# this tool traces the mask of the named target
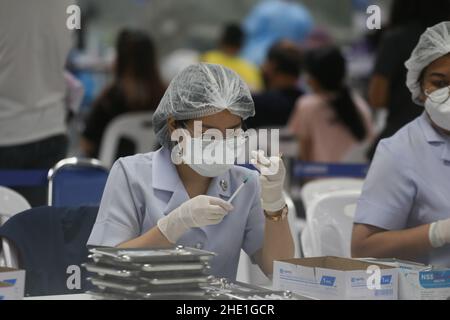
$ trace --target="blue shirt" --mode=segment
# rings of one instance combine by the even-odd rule
[[[381,141],[377,149],[359,200],[356,212],[355,223],[365,224],[388,230],[401,230],[431,223],[435,221],[450,218],[450,138],[441,134],[433,128],[425,112],[419,117],[398,131],[393,137]],[[432,250],[428,256],[422,257],[418,260],[427,263],[450,266],[450,246],[444,246],[443,248]]]
[[[88,245],[101,246],[115,246],[140,236],[156,226],[159,219],[171,212],[189,199],[188,195],[172,161],[169,150],[162,147],[159,151],[119,159],[114,165],[108,178],[95,225],[88,241]],[[260,199],[260,190],[258,173],[245,168],[236,166],[222,176],[212,179],[207,195],[221,198],[225,200],[229,199],[233,193],[248,175],[252,177],[233,201],[234,210],[228,213],[219,225],[213,225],[200,228],[194,228],[184,234],[176,244],[212,251],[218,254],[211,263],[211,274],[235,280],[241,247],[250,256],[262,248],[265,222]]]
[[[244,27],[246,35],[246,42],[242,52],[243,58],[257,65],[262,65],[269,49],[274,43],[280,40],[290,40],[297,43],[303,42],[312,29],[314,24],[313,19],[309,11],[302,4],[293,2],[274,0],[265,0],[256,5],[244,22]]]

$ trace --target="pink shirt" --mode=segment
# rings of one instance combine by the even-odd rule
[[[323,96],[315,94],[310,94],[302,96],[297,102],[295,109],[289,122],[289,130],[300,139],[309,140],[310,150],[309,154],[305,154],[305,150],[300,151],[303,158],[310,161],[331,163],[336,162],[341,162],[350,151],[360,143],[355,139],[348,128],[341,123],[332,121],[335,115],[333,109],[328,104]],[[359,96],[354,95],[353,100],[363,117],[368,134],[366,141],[373,138],[373,129],[370,109],[366,102]]]

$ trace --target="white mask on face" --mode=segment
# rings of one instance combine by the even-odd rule
[[[441,128],[450,131],[450,108],[449,87],[444,87],[446,88],[439,89],[427,95],[427,98],[425,102],[425,108],[430,117],[435,124]]]
[[[183,162],[200,175],[206,177],[217,177],[223,175],[233,167],[236,158],[239,157],[243,149],[245,142],[243,138],[219,140],[214,141],[202,140],[202,138],[187,138],[191,148],[186,148],[180,157],[183,161]],[[176,147],[180,148],[179,145]]]

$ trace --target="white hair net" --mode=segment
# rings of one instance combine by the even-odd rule
[[[218,113],[224,110],[228,110],[233,114],[239,116],[244,119],[255,115],[254,104],[250,92],[247,85],[243,81],[234,71],[219,65],[211,64],[199,63],[190,66],[181,71],[171,82],[153,116],[153,124],[156,135],[161,145],[168,146],[170,141],[170,137],[167,120],[172,117],[176,120],[183,120],[194,119]]]
[[[422,35],[409,60],[405,64],[408,71],[407,74],[407,80],[406,84],[412,94],[412,98],[414,102],[420,105],[424,104],[418,99],[421,94],[421,87],[419,79],[423,70],[435,60],[449,53],[450,53],[450,22],[443,22],[427,29]]]

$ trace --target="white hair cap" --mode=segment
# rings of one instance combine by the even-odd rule
[[[424,69],[434,61],[450,52],[450,22],[446,21],[429,28],[422,34],[418,43],[413,51],[409,60],[405,64],[408,71],[406,84],[412,94],[412,98],[414,102],[420,105],[424,105],[419,99],[421,92],[421,87],[419,79]]]
[[[171,82],[154,114],[153,119],[154,130],[161,145],[168,146],[170,141],[167,121],[171,116],[176,120],[185,120],[194,119],[218,113],[224,110],[228,110],[233,114],[239,116],[244,120],[249,117],[254,116],[255,112],[254,104],[248,87],[240,77],[234,71],[219,65],[213,64],[199,63],[190,66],[181,71]]]

